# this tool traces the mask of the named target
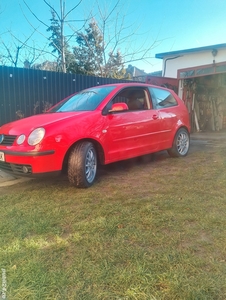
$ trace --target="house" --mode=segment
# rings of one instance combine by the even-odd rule
[[[155,55],[155,57],[163,60],[162,67],[162,77],[176,78],[178,81],[178,94],[184,101],[190,113],[192,129],[194,131],[219,131],[226,128],[226,44],[218,44],[209,46],[183,50],[161,53]]]
[[[129,77],[136,81],[145,81],[145,79],[147,75],[147,73],[146,73],[142,70],[141,70],[134,66],[130,65],[129,64],[126,70],[126,74],[128,75],[129,73]]]

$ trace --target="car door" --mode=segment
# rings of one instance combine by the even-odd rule
[[[130,95],[135,94],[136,90],[127,89],[125,94],[125,90],[114,99],[112,100],[113,104],[116,101],[122,101],[128,104],[128,110],[112,112],[107,115],[107,129],[106,133],[108,149],[106,159],[111,162],[138,156],[157,151],[159,142],[158,139],[160,127],[159,126],[159,114],[158,110],[153,109],[150,97],[148,90],[139,88],[139,92],[144,96],[137,99],[137,103],[140,101],[142,105],[139,107],[140,104],[135,105],[131,100]],[[123,97],[119,96],[123,94]]]

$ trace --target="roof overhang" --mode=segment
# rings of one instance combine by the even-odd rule
[[[210,51],[217,49],[215,50],[222,49],[226,49],[226,43],[222,44],[220,44],[208,46],[196,48],[182,50],[169,52],[155,54],[155,58],[164,59],[166,57],[180,56],[186,54],[198,52]]]

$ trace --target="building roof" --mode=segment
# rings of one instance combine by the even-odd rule
[[[130,65],[128,65],[128,67],[126,71],[128,72],[126,73],[130,73],[132,77],[143,76],[148,74],[142,70],[141,70],[138,68],[134,66]]]
[[[226,48],[226,43],[222,44],[220,44],[208,46],[196,48],[181,50],[169,52],[155,54],[155,58],[159,58],[162,59],[169,56],[178,56],[183,54],[187,54],[197,52],[199,52],[217,49]]]

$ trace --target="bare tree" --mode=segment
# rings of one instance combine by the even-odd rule
[[[52,37],[55,36],[55,38],[46,38],[51,41],[50,44],[59,54],[61,59],[60,61],[61,63],[61,67],[63,72],[66,73],[67,69],[66,62],[66,54],[68,45],[68,41],[71,37],[71,36],[67,38],[65,35],[65,24],[71,22],[80,21],[78,20],[69,20],[67,19],[70,14],[80,5],[83,0],[79,0],[76,5],[74,5],[71,9],[66,12],[66,0],[59,0],[60,4],[60,10],[59,14],[58,11],[49,3],[45,0],[43,0],[46,5],[50,8],[52,15],[52,19],[55,24],[50,26],[41,20],[42,19],[37,16],[37,14],[32,11],[25,0],[23,0],[24,3],[32,15],[42,24],[46,27],[47,31],[51,31],[53,32]],[[56,37],[56,30],[58,30],[57,35]],[[29,22],[31,26],[33,25]]]
[[[140,23],[131,21],[129,15],[125,13],[123,15],[122,11],[126,11],[125,5],[121,0],[117,0],[113,6],[108,8],[104,6],[101,0],[96,0],[96,6],[98,9],[98,16],[95,17],[98,23],[99,29],[102,33],[104,42],[104,49],[103,47],[105,63],[107,62],[109,53],[114,53],[119,49],[125,64],[137,61],[143,60],[147,60],[153,58],[152,51],[155,46],[161,42],[155,39],[151,42],[152,38],[150,38],[150,30],[147,30],[147,32],[141,32],[142,20]],[[139,43],[135,42],[139,39]]]
[[[28,41],[30,40],[33,34],[33,33],[23,41],[16,39],[11,32],[8,32],[8,33],[11,37],[11,42],[5,42],[3,38],[0,38],[1,42],[2,50],[2,57],[4,57],[6,61],[8,61],[12,66],[17,67],[21,56],[21,52],[24,51],[27,46]],[[32,61],[35,60],[34,56],[32,60]],[[33,51],[34,53],[34,49],[33,47]]]
[[[124,9],[125,2],[118,0],[112,5],[112,2],[103,2],[103,0],[96,0],[93,11],[89,12],[93,19],[84,30],[77,33],[77,46],[73,47],[74,51],[75,57],[80,65],[79,68],[85,74],[101,75],[103,77],[116,77],[121,78],[125,73],[123,69],[125,64],[137,61],[148,61],[148,59],[153,58],[152,51],[153,49],[160,41],[155,40],[151,43],[150,32],[142,33],[139,31],[142,24],[133,23]],[[139,44],[135,41],[139,39]]]
[[[124,65],[136,61],[146,61],[150,58],[153,58],[152,50],[160,41],[155,40],[151,43],[147,33],[140,33],[140,24],[131,24],[131,20],[123,6],[126,2],[120,0],[116,0],[114,4],[103,0],[94,0],[93,10],[90,6],[87,10],[87,14],[82,20],[75,18],[70,18],[71,14],[82,4],[83,0],[78,0],[67,12],[66,7],[66,0],[58,0],[59,6],[58,10],[47,0],[42,0],[45,5],[49,8],[52,15],[51,23],[47,25],[30,7],[27,0],[23,0],[24,5],[21,9],[25,18],[33,30],[32,34],[24,39],[20,39],[11,33],[14,39],[12,45],[7,44],[3,39],[1,45],[6,55],[4,57],[0,55],[0,60],[8,59],[13,66],[17,66],[19,59],[25,61],[27,67],[36,61],[45,54],[50,55],[54,58],[54,65],[58,63],[58,69],[64,72],[77,72],[86,73],[81,68],[81,62],[85,66],[89,66],[89,57],[98,65],[99,70],[95,68],[95,74],[101,74],[101,76],[123,76],[124,72]],[[41,49],[32,39],[33,33],[39,34],[46,39],[46,44]],[[42,31],[39,27],[35,27],[24,12],[25,7],[27,8],[30,13],[47,31]],[[87,40],[87,24],[90,25],[94,19],[96,28],[89,36]],[[95,43],[97,36],[102,37],[98,47],[93,47]],[[75,22],[83,22],[79,29],[74,26]],[[43,65],[47,67],[51,65],[46,58]],[[84,38],[85,46],[77,42]],[[97,31],[99,35],[90,36]],[[52,51],[48,51],[48,46],[52,47]],[[50,36],[46,35],[48,31],[52,34]],[[40,68],[43,64],[38,62]],[[139,38],[139,44],[135,42]],[[144,37],[142,42],[140,36]],[[84,51],[88,52],[82,56]],[[77,64],[80,60],[80,66]],[[69,35],[65,34],[66,30]]]
[[[14,35],[12,31],[8,30],[8,32],[3,33],[8,35],[7,36],[7,43],[5,40],[3,34],[0,38],[0,57],[2,64],[2,65],[9,64],[12,66],[17,67],[22,64],[23,66],[26,61],[26,63],[27,67],[29,63],[29,67],[30,66],[41,57],[43,58],[45,54],[50,54],[50,52],[46,50],[46,49],[48,45],[43,45],[43,47],[37,46],[35,41],[31,38],[35,32],[34,30],[28,37],[24,38],[26,39],[19,38],[15,35]]]

